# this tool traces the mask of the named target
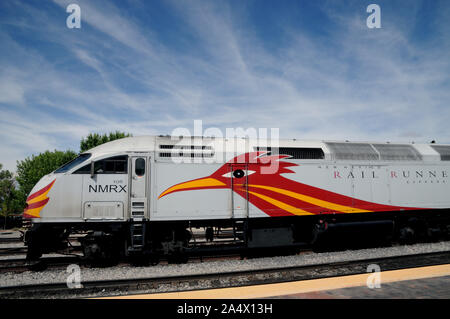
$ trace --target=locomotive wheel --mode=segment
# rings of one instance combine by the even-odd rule
[[[113,237],[103,233],[94,234],[88,235],[81,241],[84,258],[86,264],[93,267],[103,267],[115,265],[119,262],[119,256],[118,252],[115,248],[114,241]]]
[[[135,256],[130,256],[129,258],[131,265],[139,267],[140,266],[147,266],[150,264],[149,259],[147,256],[141,255],[133,255]]]
[[[174,252],[170,254],[169,254],[167,258],[169,264],[184,264],[188,262],[188,256],[186,253],[182,252]]]
[[[34,271],[42,271],[48,268],[46,267],[48,266],[46,262],[42,260],[36,260],[34,261],[28,261],[26,262],[26,266],[29,270]]]
[[[155,265],[159,264],[160,260],[160,258],[159,254],[155,253],[154,253],[149,256],[149,262],[151,266],[155,266]]]
[[[400,229],[399,236],[399,242],[402,244],[411,244],[415,243],[416,239],[415,232],[411,227],[404,227]]]
[[[130,263],[134,266],[154,266],[158,264],[159,264],[160,260],[159,254],[155,253],[150,253],[152,254],[137,255],[133,255],[129,257],[129,259]]]

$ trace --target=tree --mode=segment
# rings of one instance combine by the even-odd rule
[[[10,171],[6,170],[2,170],[2,164],[0,164],[0,215],[4,217],[5,221],[4,225],[6,226],[6,221],[9,214],[15,213],[21,210],[20,204],[19,193],[15,188],[13,175]]]
[[[80,153],[102,144],[118,139],[132,136],[131,134],[117,131],[109,133],[109,135],[105,134],[101,135],[97,133],[93,133],[89,134],[86,138],[82,138],[81,142],[80,143]]]
[[[47,151],[36,156],[34,155],[31,156],[22,161],[17,161],[17,177],[16,179],[19,185],[19,191],[20,205],[24,208],[27,197],[36,183],[44,176],[52,172],[64,164],[74,159],[77,155],[76,153],[70,150],[65,152],[56,150],[53,152]]]

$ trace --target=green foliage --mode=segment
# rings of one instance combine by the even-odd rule
[[[52,172],[64,164],[74,159],[78,155],[74,152],[69,150],[65,152],[55,150],[54,152],[47,151],[36,156],[27,157],[25,160],[17,162],[17,177],[16,179],[19,185],[20,204],[24,207],[25,205],[26,198],[29,194],[36,183],[44,176]]]
[[[80,153],[102,144],[118,139],[132,136],[131,134],[117,131],[109,133],[109,135],[105,134],[101,135],[97,133],[93,133],[89,134],[86,138],[82,138],[81,142],[80,143]]]
[[[3,165],[0,163],[0,215],[5,217],[9,215],[14,213],[21,212],[22,208],[20,205],[20,195],[14,184],[14,180],[13,175],[10,171],[6,170],[2,170]]]
[[[14,202],[19,212],[24,209],[27,197],[36,183],[44,176],[52,172],[66,163],[74,159],[77,155],[76,153],[70,150],[64,152],[55,150],[54,152],[47,151],[36,156],[34,155],[21,161],[17,161],[17,175],[16,180],[19,186],[17,191],[13,186],[14,192]],[[107,142],[126,137],[132,136],[131,134],[117,131],[106,134],[100,135],[96,133],[90,134],[85,138],[82,138],[80,144],[80,153],[99,145]],[[5,176],[9,176],[6,172],[2,171]],[[2,210],[3,201],[2,199],[0,210]],[[4,208],[8,211],[10,211],[10,208]]]

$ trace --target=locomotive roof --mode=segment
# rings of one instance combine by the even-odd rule
[[[440,144],[375,142],[371,141],[361,142],[312,140],[280,139],[277,145],[271,145],[280,148],[280,153],[290,150],[308,149],[309,150],[320,149],[324,159],[349,159],[372,160],[380,159],[391,160],[420,160],[431,161],[450,160],[450,145]],[[260,149],[265,150],[267,146],[271,146],[269,141],[269,145],[263,143],[258,145],[259,140],[255,139],[235,138],[184,137],[164,136],[139,136],[119,139],[100,145],[85,152],[91,153],[94,157],[121,152],[170,152],[174,147],[185,151],[190,150],[198,152],[220,152],[224,150],[243,152],[249,150],[249,146],[255,150]],[[160,155],[169,153],[159,153]]]

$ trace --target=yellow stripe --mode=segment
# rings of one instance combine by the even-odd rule
[[[41,201],[47,199],[47,195],[50,190],[51,190],[51,186],[47,191],[36,197],[27,202],[29,204],[30,204]]]
[[[251,187],[260,188],[272,191],[294,198],[310,203],[314,205],[330,209],[330,210],[348,213],[359,213],[372,212],[370,211],[351,207],[337,204],[331,202],[325,201],[312,197],[283,189],[262,185],[247,185]]]
[[[249,191],[247,192],[262,199],[267,202],[272,203],[271,204],[296,215],[314,215],[314,214],[297,208],[284,203],[264,195]]]
[[[43,206],[31,209],[25,211],[24,213],[29,215],[32,216],[36,217],[40,217],[39,214],[42,209],[45,205],[43,205]]]
[[[158,199],[168,194],[178,190],[189,189],[212,187],[220,186],[224,186],[227,185],[214,178],[204,178],[202,179],[201,179],[190,181],[175,185],[169,188],[159,195]]]

